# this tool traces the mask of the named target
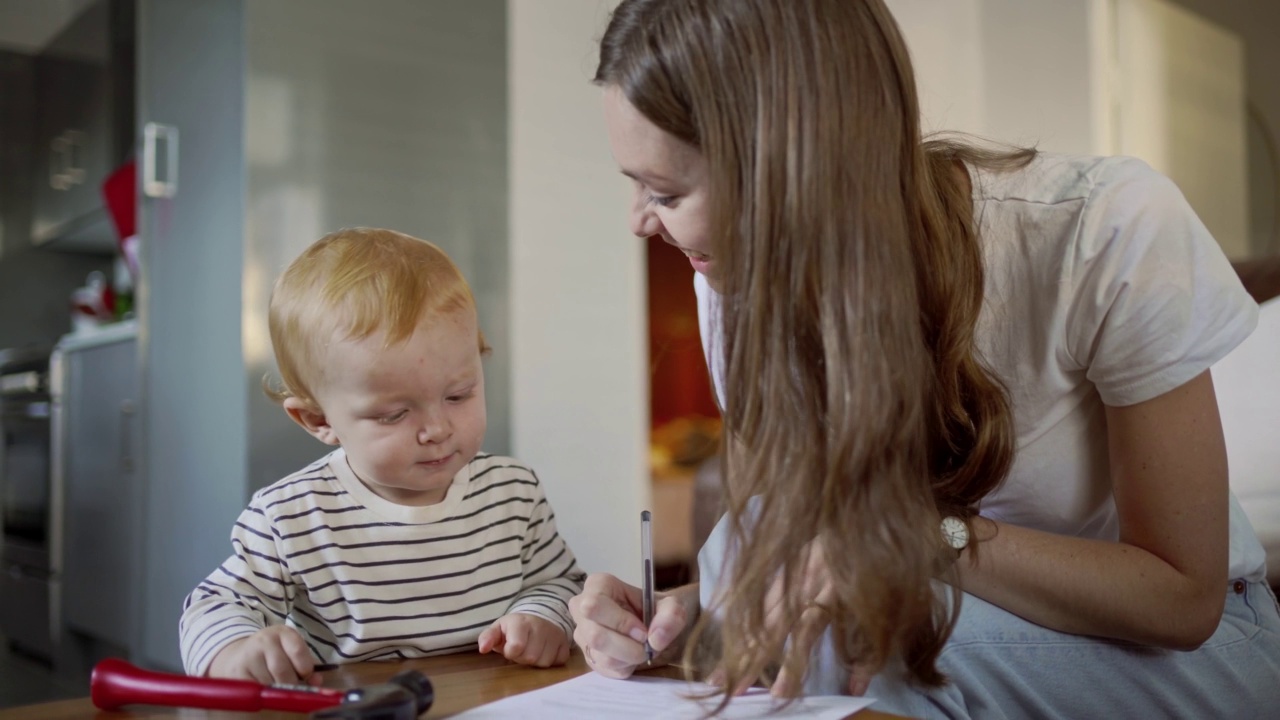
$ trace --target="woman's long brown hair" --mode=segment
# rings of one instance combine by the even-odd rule
[[[1013,427],[1008,396],[974,351],[974,331],[983,302],[984,267],[963,163],[995,168],[1024,165],[1035,151],[990,152],[953,141],[922,141],[915,85],[905,43],[882,0],[624,0],[615,11],[602,41],[596,83],[617,88],[650,122],[699,150],[706,157],[721,302],[725,430],[738,450],[725,456],[724,485],[735,558],[713,611],[721,622],[720,653],[727,688],[782,658],[782,648],[766,632],[765,594],[776,579],[784,579],[783,624],[792,628],[805,608],[802,548],[822,547],[836,594],[829,610],[840,659],[879,671],[892,658],[901,658],[910,677],[929,686],[944,682],[935,662],[955,622],[958,604],[932,590],[943,548],[939,517],[952,514],[967,518],[1007,473],[1013,454]]]

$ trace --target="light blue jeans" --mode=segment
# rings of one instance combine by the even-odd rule
[[[1057,632],[1038,626],[976,597],[963,595],[958,625],[939,657],[939,668],[951,681],[941,688],[925,689],[905,683],[899,669],[891,669],[872,680],[866,695],[876,701],[872,708],[917,718],[1280,718],[1280,615],[1275,597],[1265,583],[1230,582],[1223,618],[1216,632],[1196,651],[1172,651]],[[845,692],[848,674],[840,666],[828,635],[815,651],[813,670],[806,680],[807,693],[828,694]]]
[[[872,680],[866,695],[876,700],[872,708],[915,718],[976,718],[980,720],[1011,718],[1227,718],[1280,718],[1280,609],[1270,588],[1264,582],[1229,582],[1223,618],[1213,636],[1195,651],[1174,651],[1051,631],[971,595],[963,594],[957,626],[940,655],[938,666],[950,681],[942,687],[928,690],[905,682],[901,668],[890,668]],[[841,666],[828,632],[814,650],[805,684],[807,694],[846,694],[848,671]],[[709,607],[729,555],[727,522],[721,519],[699,554],[701,606]]]

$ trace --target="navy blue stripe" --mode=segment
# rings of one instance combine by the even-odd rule
[[[287,571],[282,560],[278,557],[257,551],[244,545],[244,544],[237,539],[233,541],[233,553],[237,547],[246,555],[259,558],[270,561],[274,563]]]
[[[558,534],[552,534],[538,547],[534,551],[528,560],[530,561],[535,557],[553,543],[560,541]]]
[[[537,529],[547,521],[543,518],[539,518],[529,523],[526,529],[526,534],[531,534],[536,535]]]
[[[562,630],[572,627],[572,621],[567,611],[561,606],[554,605],[534,599],[520,601],[513,608],[513,612],[527,612],[530,606],[543,609],[548,617],[544,618],[562,626]]]
[[[325,646],[335,653],[338,653],[338,645],[322,635],[328,633],[328,628],[324,627],[323,623],[303,611],[295,608],[294,615],[306,620],[311,621],[315,627],[307,628],[308,634],[313,640]],[[319,628],[322,632],[318,633],[315,628]],[[320,657],[326,657],[322,653]]]
[[[586,574],[575,567],[577,566],[571,566],[570,571],[542,582],[540,585],[554,585],[576,594],[581,591]]]
[[[278,500],[269,503],[264,506],[264,510],[303,498],[313,496],[319,496],[336,497],[349,494],[344,488],[334,491],[310,490]]]
[[[425,619],[443,618],[458,615],[492,605],[499,604],[504,608],[516,597],[516,592],[504,596],[500,596],[480,601],[467,606],[446,611],[406,615],[372,617],[359,619],[349,614],[332,618],[325,617],[317,611],[313,613],[300,608],[295,611],[326,627],[330,635],[360,642],[367,642],[375,639],[352,634],[339,634],[334,631],[334,627],[346,622],[361,627],[389,622],[410,622]],[[501,611],[493,617],[501,616]]]
[[[297,532],[281,535],[281,539],[294,539],[327,530],[336,533],[351,530],[363,530],[376,527],[400,527],[411,526],[411,524],[396,522],[376,522],[336,526],[320,525]],[[482,513],[513,503],[532,503],[531,499],[519,497],[513,497],[498,501],[465,515],[457,515],[448,519],[451,523],[471,518]]]
[[[321,603],[311,598],[312,605],[317,608],[327,608],[344,602],[349,605],[396,605],[465,595],[481,588],[513,580],[520,580],[522,576],[518,574],[513,574],[492,579],[464,589],[434,594],[404,598],[385,600],[370,598],[344,598],[340,596],[327,603]]]
[[[574,576],[583,576],[586,574],[580,573],[566,573],[539,583],[537,587],[552,586],[564,590],[572,595],[576,595],[582,591],[584,576],[575,581]],[[567,586],[561,584],[568,583]]]
[[[220,602],[210,607],[202,609],[202,613],[198,616],[190,619],[201,619],[211,614],[224,607],[228,607],[228,603],[223,602]],[[185,616],[180,619],[180,634],[185,633],[188,624],[188,620]],[[232,616],[218,621],[218,623],[226,622],[236,617]],[[210,626],[215,628],[217,624]],[[191,595],[187,597],[190,599]]]
[[[330,483],[336,480],[335,474],[331,472],[297,478],[290,481],[271,486],[263,490],[260,497],[264,500],[284,489],[305,482],[319,482]],[[328,463],[324,462],[324,467],[328,468]]]
[[[467,494],[463,499],[464,501],[483,494],[495,489],[511,485],[526,485],[536,487],[536,483],[534,481],[521,478],[516,478],[490,484],[482,488],[479,488]]]
[[[429,538],[409,540],[405,539],[346,544],[334,543],[328,543],[314,546],[295,552],[285,554],[286,560],[291,560],[323,550],[334,548],[342,550],[392,546],[405,546],[426,545],[471,537],[510,522],[526,522],[527,518],[511,515],[486,525],[481,526],[459,534]]]
[[[324,656],[322,652],[312,641],[309,631],[307,634],[307,644],[309,649],[317,660],[323,660]]]
[[[399,635],[360,638],[361,643],[413,640],[421,638],[438,636],[459,633],[486,627],[492,624],[493,620],[486,620],[472,625],[422,632],[422,631]],[[343,635],[342,637],[354,640],[356,638]],[[345,657],[351,657],[344,654],[340,650],[336,651]]]
[[[256,624],[249,618],[240,615],[236,615],[225,618],[210,626],[201,630],[194,639],[196,643],[186,655],[195,657],[202,660],[209,650],[209,643],[215,641],[215,647],[225,646],[226,642],[220,643],[216,642],[224,638],[229,630],[239,627],[250,628],[250,634],[262,629],[261,625]],[[214,628],[223,628],[217,632],[213,632]],[[201,663],[197,662],[197,666]]]
[[[407,585],[415,583],[440,581],[447,579],[473,575],[483,569],[501,564],[512,563],[519,557],[513,556],[491,559],[464,570],[448,573],[408,578],[395,577],[383,580],[333,580],[313,586],[308,586],[308,594],[314,594],[335,585],[345,587],[355,586],[370,587]]]
[[[250,527],[237,520],[235,523],[235,527],[237,527],[252,535],[259,537],[270,542],[275,542],[275,538]]]
[[[492,503],[486,506],[465,515],[456,515],[449,519],[452,521],[459,521],[469,519],[496,508],[513,503],[532,503],[533,499],[516,496]],[[527,522],[529,516],[527,515],[522,518]]]
[[[477,647],[477,641],[471,641],[458,645],[450,646],[443,648],[433,649],[429,651],[425,651],[425,655],[429,656],[434,655],[450,654],[470,650],[475,650]],[[423,650],[419,649],[420,653]]]
[[[261,601],[263,597],[280,603],[284,603],[284,597],[276,597],[271,594],[262,592],[247,580],[219,565],[217,570],[240,583],[248,585],[260,593],[262,597],[253,596],[247,599],[251,601]],[[232,594],[235,599],[245,607],[251,607],[253,602],[246,602],[247,597],[224,584],[214,582],[211,575],[200,585],[211,585],[216,588],[220,588]],[[284,620],[284,616],[279,611],[268,605],[261,605],[272,612],[279,620]],[[214,593],[226,597],[224,593]]]
[[[397,649],[368,657],[360,662],[383,662],[394,659],[403,661],[409,659],[401,650]]]
[[[557,601],[561,608],[567,608],[567,602],[568,598],[562,596],[545,589],[539,589],[543,586],[535,586],[535,589],[526,591],[520,594],[520,599],[539,597],[545,597]]]
[[[521,537],[517,535],[510,535],[470,549],[454,553],[440,554],[407,559],[395,559],[380,561],[357,562],[353,561],[341,561],[321,564],[298,570],[292,573],[294,577],[301,578],[316,571],[339,567],[365,568],[419,564],[454,559],[477,554],[501,545],[518,541]]]
[[[512,612],[525,612],[529,606],[534,606],[546,609],[549,615],[557,619],[562,621],[566,619],[563,606],[555,606],[534,598],[527,596],[520,599],[512,608]]]
[[[217,641],[224,637],[227,631],[237,627],[249,627],[253,633],[262,627],[251,619],[239,614],[225,618],[215,626],[211,626],[199,632],[194,640],[198,642],[187,655],[201,657],[207,652],[209,643]],[[219,632],[211,632],[213,627],[223,626]]]
[[[564,556],[567,550],[567,546],[563,546],[557,555],[535,570],[530,572],[526,573],[525,577],[536,577],[541,573],[559,560]]]
[[[287,602],[284,592],[284,584],[276,580],[276,585],[282,591],[279,596],[274,595],[259,587],[248,579],[237,574],[228,569],[225,564],[219,566],[218,571],[251,588],[259,599],[265,598],[274,601],[283,605]],[[267,576],[262,576],[269,581],[274,579]]]
[[[478,472],[473,471],[470,482],[474,482],[491,472],[497,470],[507,469],[519,471],[519,474],[533,476],[525,465],[518,464],[497,464],[488,466]],[[478,464],[473,461],[471,465]]]
[[[514,610],[527,605],[538,605],[546,609],[554,611],[558,615],[564,611],[564,602],[563,598],[555,596],[547,592],[535,591],[521,594],[520,599],[512,606]],[[541,599],[542,598],[548,598],[555,601],[554,605]]]
[[[209,654],[221,650],[227,643],[214,646],[205,650],[204,652],[199,654],[196,664],[197,667],[203,665]],[[233,640],[252,635],[252,633],[258,631],[251,625],[245,623],[244,627],[249,628],[250,632],[230,638]],[[232,626],[236,628],[241,626]]]
[[[300,512],[288,515],[281,515],[274,519],[276,522],[280,522],[293,520],[313,514],[318,513],[333,515],[359,511],[364,509],[362,506],[356,505],[336,508],[327,508],[320,506],[316,506]]]
[[[332,654],[343,659],[348,662],[361,662],[374,657],[378,657],[394,651],[401,652],[405,649],[416,650],[424,657],[451,653],[475,648],[475,643],[470,640],[466,643],[449,647],[439,651],[435,650],[425,651],[418,645],[410,645],[397,648],[376,648],[356,654],[349,654],[342,651],[338,644],[322,637],[314,637],[317,641],[332,649]],[[415,633],[401,637],[377,638],[368,638],[361,643],[403,639],[412,640],[416,638],[440,636],[450,634],[460,634],[490,625],[492,620],[469,626],[422,633]]]

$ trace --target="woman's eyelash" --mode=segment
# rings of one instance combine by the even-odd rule
[[[669,206],[676,200],[675,196],[660,196],[649,194],[647,199],[650,203],[665,207]]]

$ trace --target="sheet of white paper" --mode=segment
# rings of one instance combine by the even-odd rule
[[[494,702],[453,716],[459,720],[487,720],[491,718],[554,718],[564,720],[608,718],[612,720],[698,720],[719,701],[717,697],[700,702],[688,696],[715,689],[711,686],[674,679],[650,677],[636,677],[626,680],[615,680],[590,672],[577,678]],[[734,720],[771,720],[775,718],[815,718],[821,720],[840,720],[872,704],[872,699],[843,696],[804,697],[784,708],[763,689],[754,689],[743,696],[735,698],[719,717]]]

